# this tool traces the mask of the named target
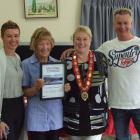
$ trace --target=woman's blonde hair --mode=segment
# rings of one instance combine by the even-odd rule
[[[40,41],[45,40],[49,40],[53,48],[54,46],[54,40],[50,32],[51,31],[49,31],[44,27],[39,27],[41,28],[37,28],[34,32],[31,38],[30,45],[30,49],[34,51],[35,51],[37,46]]]
[[[92,33],[89,27],[87,26],[85,26],[81,25],[77,27],[73,35],[73,41],[74,39],[76,34],[80,32],[84,32],[85,33],[91,38],[92,38]]]

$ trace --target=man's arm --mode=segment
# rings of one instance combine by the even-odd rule
[[[75,51],[73,50],[75,49],[71,48],[66,50],[61,54],[60,60],[63,61],[68,57],[70,57],[70,55]]]

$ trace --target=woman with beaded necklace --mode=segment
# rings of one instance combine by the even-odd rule
[[[73,35],[73,42],[75,51],[73,52],[72,56],[66,59],[67,69],[67,73],[66,80],[69,84],[70,82],[71,89],[67,94],[66,92],[65,97],[63,102],[64,108],[64,129],[70,136],[70,140],[100,140],[102,135],[101,135],[104,131],[106,127],[107,121],[107,104],[105,84],[105,80],[107,76],[107,62],[106,58],[102,53],[91,51],[90,49],[92,38],[92,34],[90,30],[87,26],[79,26],[75,31]]]

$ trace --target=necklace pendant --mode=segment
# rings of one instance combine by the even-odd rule
[[[88,93],[86,92],[82,92],[81,95],[81,97],[85,102],[88,98]]]

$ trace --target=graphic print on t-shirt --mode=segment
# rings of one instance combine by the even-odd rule
[[[140,50],[139,46],[135,45],[133,46],[131,46],[126,49],[120,51],[112,50],[109,51],[109,65],[111,66],[124,68],[128,67],[137,62],[139,56]]]

